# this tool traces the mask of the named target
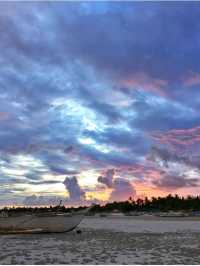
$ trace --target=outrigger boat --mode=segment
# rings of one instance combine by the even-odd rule
[[[78,211],[74,213],[69,213],[49,212],[43,213],[23,214],[14,216],[10,216],[6,213],[2,213],[0,217],[0,233],[50,233],[67,232],[72,230],[76,228],[80,223],[84,217],[84,215],[88,212],[90,208],[86,208],[88,209],[82,211]]]

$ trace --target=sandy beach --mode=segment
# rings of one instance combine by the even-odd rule
[[[29,234],[19,235],[0,235],[0,264],[200,264],[200,221],[197,219],[172,218],[174,219],[154,219],[146,217],[108,217],[102,218],[86,217],[79,226],[83,233],[79,234],[74,231],[68,233],[52,234],[37,234],[33,235]]]

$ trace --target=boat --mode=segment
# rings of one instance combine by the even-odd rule
[[[9,216],[7,213],[3,213],[0,217],[0,233],[51,233],[68,232],[76,228],[80,223],[84,217],[84,215],[88,212],[90,208],[85,209],[87,210],[82,211],[78,211],[74,213],[61,213],[57,212],[53,213],[52,212],[40,213],[26,214],[24,213],[13,216]]]

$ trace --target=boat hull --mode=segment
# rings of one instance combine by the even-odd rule
[[[69,215],[65,214],[61,214],[59,215],[50,215],[52,216],[44,215],[24,215],[16,217],[0,217],[0,232],[3,233],[3,232],[8,233],[27,233],[25,232],[32,233],[45,233],[56,232],[54,233],[63,232],[67,232],[72,230],[77,227],[83,218],[83,214]]]

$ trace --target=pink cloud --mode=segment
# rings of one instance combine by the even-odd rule
[[[5,112],[0,112],[0,120],[7,120],[9,118],[9,114]]]
[[[169,131],[165,133],[161,132],[155,132],[151,134],[152,138],[157,142],[160,144],[163,144],[168,145],[172,148],[185,148],[191,146],[200,142],[200,126],[196,126],[198,127],[195,127],[187,129],[177,129],[169,130]]]
[[[191,74],[186,78],[185,78],[183,82],[185,86],[186,85],[187,86],[200,85],[200,74],[198,73],[191,72]]]
[[[121,79],[121,83],[129,87],[135,87],[143,89],[160,95],[161,96],[167,96],[166,91],[165,93],[164,88],[167,84],[167,81],[164,80],[151,78],[151,77],[144,73],[139,73],[135,74],[132,74],[134,75],[130,77],[125,79]]]
[[[112,190],[111,195],[110,193],[109,201],[123,201],[128,200],[129,197],[133,197],[136,196],[136,192],[134,187],[131,182],[127,179],[119,177],[115,177],[115,169],[108,169],[108,170],[104,172],[104,174],[98,177],[98,182],[105,185],[107,188],[111,188]]]

